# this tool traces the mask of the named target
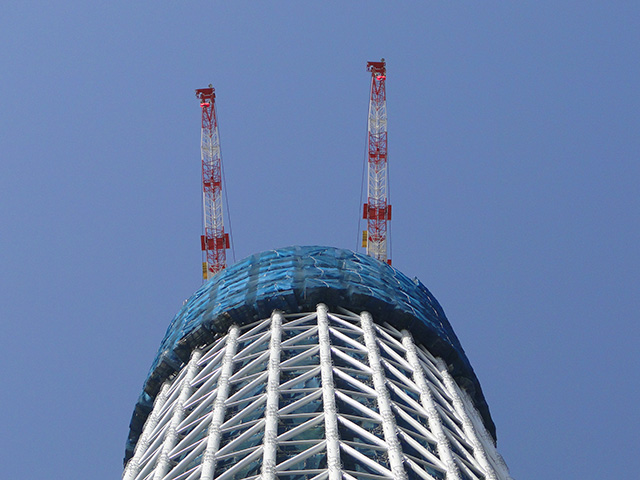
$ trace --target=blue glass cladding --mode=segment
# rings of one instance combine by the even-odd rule
[[[234,323],[242,325],[270,316],[273,310],[278,309],[290,313],[315,310],[317,303],[324,303],[331,309],[343,307],[356,312],[369,311],[376,321],[388,322],[398,329],[406,328],[435,355],[440,356],[451,366],[454,378],[470,394],[483,417],[488,430],[495,437],[495,430],[478,381],[460,343],[438,302],[418,279],[412,280],[394,268],[371,257],[347,250],[320,246],[293,246],[252,255],[221,272],[201,287],[185,304],[171,322],[151,368],[132,418],[130,435],[127,450],[132,450],[162,382],[187,360],[192,348],[203,343],[218,333],[226,333],[228,326]]]

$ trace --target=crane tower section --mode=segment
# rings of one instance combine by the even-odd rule
[[[203,254],[203,262],[202,266],[203,280],[206,281],[218,272],[226,268],[226,250],[229,246],[229,235],[224,232],[222,185],[222,165],[219,134],[215,104],[215,89],[209,84],[209,88],[196,89],[196,96],[199,100],[202,113],[201,136],[202,181],[203,203],[203,234],[201,238],[201,246]]]
[[[386,80],[386,68],[385,59],[378,62],[367,62],[367,71],[371,72],[371,85],[368,115],[368,178],[367,201],[364,205],[363,212],[363,219],[367,220],[367,231],[363,232],[363,245],[366,249],[367,254],[379,260],[390,264],[392,260],[388,259],[388,233],[387,222],[391,220],[391,207],[388,203],[387,129],[386,94],[385,84]]]

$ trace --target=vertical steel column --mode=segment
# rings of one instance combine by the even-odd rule
[[[477,433],[475,428],[466,410],[458,390],[457,385],[450,374],[444,361],[439,356],[436,360],[436,364],[443,379],[444,384],[452,398],[453,406],[463,422],[463,430],[466,436],[473,448],[475,457],[482,468],[484,469],[487,480],[497,480],[496,472],[488,460],[483,444]]]
[[[476,432],[480,432],[479,438],[482,443],[485,453],[490,463],[493,467],[499,479],[510,480],[509,470],[504,460],[496,448],[494,440],[485,427],[482,419],[479,413],[475,408],[473,402],[467,393],[457,388],[465,410],[468,414],[472,424]]]
[[[173,414],[163,442],[162,450],[159,457],[154,476],[154,480],[160,480],[168,473],[170,466],[169,453],[176,445],[178,436],[177,431],[179,425],[184,418],[185,412],[184,406],[187,399],[191,396],[193,388],[191,384],[198,370],[198,362],[202,354],[200,350],[195,350],[192,354],[189,362],[187,366],[187,371],[182,383],[179,396],[174,407]]]
[[[277,479],[276,472],[277,440],[278,430],[279,393],[280,387],[280,360],[281,352],[282,318],[282,313],[278,311],[274,311],[271,317],[271,335],[269,347],[270,352],[269,356],[267,388],[267,397],[265,411],[265,427],[263,444],[264,448],[261,476],[262,480],[273,480]]]
[[[215,455],[219,448],[221,437],[221,433],[220,428],[224,420],[225,412],[226,408],[225,403],[228,397],[230,387],[229,380],[233,372],[233,359],[236,354],[240,329],[237,325],[232,325],[227,334],[224,356],[222,360],[221,371],[218,381],[216,396],[211,415],[211,422],[208,429],[207,445],[203,455],[201,480],[212,480],[215,469]]]
[[[386,378],[383,367],[381,363],[381,358],[371,315],[367,312],[363,312],[360,316],[361,326],[364,333],[365,345],[368,352],[369,365],[373,372],[372,377],[377,397],[377,401],[380,414],[382,418],[382,423],[384,439],[388,446],[389,463],[395,480],[407,480],[407,475],[403,465],[403,457],[401,445],[397,437],[397,428],[395,420],[395,416],[392,410],[390,397],[386,385]]]
[[[329,329],[328,310],[324,304],[318,304],[317,309],[318,337],[319,339],[323,406],[325,423],[325,434],[327,446],[327,465],[329,473],[329,480],[340,480],[342,477],[342,468],[341,464],[339,435],[337,419],[337,410],[335,398],[335,390],[333,376],[333,369]]]
[[[170,382],[165,382],[162,386],[157,398],[154,403],[153,410],[146,423],[142,433],[136,445],[134,456],[130,460],[127,465],[123,480],[134,480],[140,470],[140,460],[151,444],[151,434],[157,425],[161,417],[160,413],[167,399],[170,388]]]
[[[460,480],[460,473],[452,453],[450,443],[444,431],[443,425],[430,389],[426,380],[424,372],[418,356],[413,338],[410,332],[406,330],[401,330],[402,343],[407,352],[407,361],[411,365],[413,372],[413,379],[420,391],[420,400],[428,415],[429,427],[436,437],[438,453],[440,458],[446,466],[446,480]]]

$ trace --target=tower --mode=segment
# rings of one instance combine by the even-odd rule
[[[124,480],[262,479],[313,480],[440,479],[509,479],[508,469],[495,449],[495,428],[477,378],[439,303],[417,279],[412,280],[387,264],[369,256],[330,247],[292,247],[255,254],[218,273],[185,303],[168,328],[134,411],[125,456]]]
[[[363,232],[363,245],[366,249],[367,254],[381,261],[392,263],[388,256],[388,233],[387,224],[391,219],[391,207],[388,203],[388,174],[387,139],[386,84],[386,61],[382,59],[378,62],[367,62],[367,69],[371,74],[371,82],[368,117],[367,145],[368,149],[367,162],[367,201],[363,208],[363,219],[367,220],[367,230]]]
[[[201,246],[203,254],[202,271],[204,282],[216,273],[226,267],[226,250],[229,246],[229,235],[225,233],[223,217],[222,182],[222,164],[217,115],[215,104],[215,89],[209,84],[209,88],[196,89],[196,95],[200,101],[201,113],[201,151],[202,173],[203,211],[203,234],[201,238]]]

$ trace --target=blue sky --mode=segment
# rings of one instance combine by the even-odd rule
[[[322,244],[356,248],[369,81],[365,62],[387,58],[393,266],[423,281],[441,302],[479,377],[497,427],[499,448],[516,479],[632,478],[640,468],[637,449],[639,371],[640,171],[640,5],[636,2],[393,2],[158,2],[21,2],[3,6],[0,22],[0,319],[3,333],[0,456],[3,478],[119,478],[131,411],[168,322],[200,283],[200,208],[199,108],[193,89],[215,85],[236,259],[262,250],[294,244]]]

